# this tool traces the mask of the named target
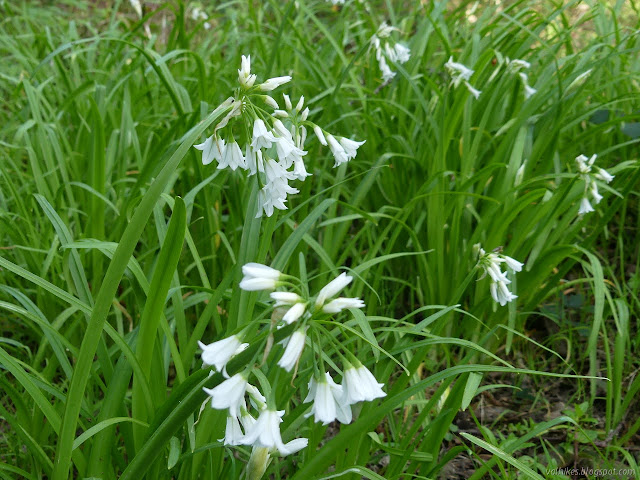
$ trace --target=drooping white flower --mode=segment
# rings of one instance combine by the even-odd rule
[[[346,152],[343,146],[335,139],[333,135],[329,134],[325,137],[327,141],[335,160],[334,168],[342,164],[349,161],[349,157]]]
[[[257,420],[248,430],[242,440],[243,444],[277,450],[280,454],[285,456],[305,448],[308,442],[308,439],[297,439],[285,445],[282,440],[279,425],[282,421],[281,418],[285,411],[278,411],[267,409],[261,411]]]
[[[497,282],[492,282],[490,285],[490,292],[494,300],[502,306],[518,297],[509,291],[504,281],[499,281]]]
[[[303,402],[306,403],[313,401],[314,402],[310,413],[306,414],[307,417],[313,415],[316,422],[321,422],[326,425],[336,419],[344,424],[350,423],[352,419],[352,413],[350,405],[345,400],[342,386],[335,383],[327,371],[324,377],[317,381],[313,376],[309,383],[309,393]]]
[[[249,171],[249,176],[253,175],[257,173],[257,171],[264,172],[264,163],[261,150],[254,150],[249,143],[245,147],[245,160],[247,167]]]
[[[254,84],[256,80],[256,75],[251,73],[250,59],[250,55],[245,57],[246,56],[242,55],[241,60],[241,67],[238,71],[238,80],[241,85],[245,88],[251,88]]]
[[[256,151],[263,148],[270,148],[272,145],[272,143],[277,141],[276,137],[269,131],[267,129],[264,121],[259,118],[255,120],[253,128],[253,136],[251,146]]]
[[[236,335],[231,336],[207,345],[199,341],[198,342],[199,347],[203,350],[201,356],[204,366],[215,366],[217,371],[222,371],[223,369],[231,358],[249,345],[242,342],[240,338]]]
[[[345,309],[352,308],[361,308],[365,307],[365,303],[361,299],[357,298],[350,298],[338,297],[323,306],[322,310],[326,313],[338,313]]]
[[[339,137],[339,143],[343,148],[347,156],[348,160],[355,158],[357,154],[357,149],[366,142],[366,140],[361,142],[356,141],[343,137]]]
[[[263,91],[271,91],[286,83],[290,81],[292,77],[290,76],[283,76],[271,78],[258,86]]]
[[[595,211],[588,199],[587,197],[583,197],[581,201],[580,207],[578,213],[579,214],[584,214],[589,213]]]
[[[473,86],[472,87],[468,81],[465,81],[464,83],[468,90],[474,97],[477,100],[482,92],[476,89]]]
[[[398,30],[394,27],[389,25],[385,22],[383,22],[379,27],[376,33],[376,36],[380,38],[388,38],[394,30]]]
[[[456,88],[459,84],[470,79],[474,72],[475,71],[470,69],[464,65],[453,61],[453,57],[449,57],[451,58],[445,63],[445,67],[449,73],[452,78],[453,83]]]
[[[599,193],[597,183],[594,181],[592,181],[589,186],[589,190],[593,199],[595,204],[599,204],[603,197]]]
[[[232,415],[228,415],[226,421],[225,435],[223,439],[219,439],[219,441],[222,441],[224,445],[229,445],[233,446],[242,444],[241,441],[244,435],[243,435],[238,418]]]
[[[202,388],[211,398],[211,406],[215,409],[229,409],[229,414],[236,417],[239,415],[240,409],[244,404],[244,397],[248,381],[245,373],[239,373],[234,375],[230,378],[224,381],[212,389]]]
[[[348,404],[353,404],[362,401],[369,401],[386,396],[386,393],[381,388],[385,384],[379,383],[373,375],[364,365],[361,364],[357,367],[350,365],[344,370],[342,385],[344,392],[344,402]]]
[[[283,317],[283,320],[287,323],[285,324],[290,324],[298,320],[304,313],[306,309],[306,303],[296,303],[287,311]]]
[[[353,277],[349,276],[344,272],[337,277],[322,288],[319,293],[316,299],[316,305],[318,308],[324,305],[328,299],[336,295],[353,280]]]
[[[388,43],[385,43],[385,52],[388,58],[392,61],[401,64],[406,63],[410,58],[410,49],[402,44],[398,43],[392,46]]]
[[[235,171],[239,167],[243,169],[247,168],[246,162],[242,151],[236,142],[232,141],[226,145],[226,146],[222,160],[218,165],[218,169],[222,169],[228,166]]]
[[[529,69],[531,65],[530,64],[530,63],[524,60],[518,59],[509,60],[508,56],[506,60],[507,62],[507,67],[510,72],[515,73],[519,72],[519,70],[525,69]]]
[[[207,165],[211,163],[214,159],[221,163],[226,146],[224,139],[219,139],[216,141],[214,141],[213,136],[209,136],[202,144],[194,145],[194,147],[202,152],[202,161],[203,165]]]
[[[504,255],[502,255],[502,259],[507,265],[511,269],[516,272],[520,272],[521,271],[523,266],[525,264],[516,260],[511,257]]]
[[[287,340],[287,344],[284,352],[281,358],[277,364],[288,372],[289,372],[293,369],[301,355],[305,345],[306,337],[306,328],[302,328],[295,331]]]
[[[595,175],[596,178],[608,184],[609,183],[615,178],[615,176],[610,174],[605,170],[599,167],[598,171]]]

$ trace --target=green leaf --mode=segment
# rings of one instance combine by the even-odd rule
[[[472,371],[469,375],[464,391],[461,405],[461,409],[464,411],[470,404],[477,391],[480,384],[484,375],[473,372]]]

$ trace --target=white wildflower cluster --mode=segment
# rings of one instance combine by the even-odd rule
[[[225,445],[251,445],[255,449],[266,449],[273,454],[288,455],[307,447],[308,440],[300,437],[284,444],[279,427],[285,411],[276,409],[274,388],[268,387],[268,399],[263,395],[258,388],[250,383],[260,352],[264,363],[270,354],[273,342],[266,341],[264,351],[255,353],[254,359],[240,372],[228,377],[226,367],[231,358],[249,346],[243,341],[246,334],[242,332],[207,345],[199,342],[204,366],[213,366],[227,379],[212,389],[203,388],[209,396],[212,408],[228,411],[225,433],[223,441]],[[305,345],[321,335],[326,335],[325,324],[329,316],[350,308],[361,308],[366,306],[361,299],[336,296],[354,279],[343,272],[321,289],[315,297],[309,297],[290,291],[274,291],[278,288],[286,286],[305,291],[299,279],[262,264],[250,263],[242,267],[244,276],[240,284],[241,288],[248,291],[273,290],[270,295],[274,302],[274,319],[286,309],[280,324],[274,321],[278,328],[295,324],[293,332],[280,342],[285,350],[276,364],[287,372],[297,370]],[[313,415],[316,422],[327,424],[336,420],[346,424],[352,421],[351,405],[364,401],[371,401],[386,395],[372,373],[349,352],[345,350],[344,355],[338,352],[343,364],[341,384],[337,384],[326,370],[322,356],[310,362],[315,372],[308,384],[309,391],[303,403],[313,402],[308,416]],[[265,388],[266,376],[259,375],[261,386]]]
[[[286,210],[287,195],[298,193],[298,189],[290,186],[288,182],[296,180],[303,181],[309,176],[304,162],[308,126],[313,129],[321,144],[329,147],[335,159],[335,167],[356,157],[358,147],[365,143],[329,134],[316,124],[308,120],[309,108],[304,108],[304,97],[300,98],[294,107],[288,94],[283,95],[284,109],[280,109],[278,102],[272,97],[265,94],[291,81],[291,76],[274,77],[258,84],[256,75],[251,73],[250,56],[242,56],[241,67],[238,71],[238,88],[230,111],[216,127],[213,134],[195,148],[202,151],[202,161],[205,166],[216,160],[218,169],[244,170],[255,176],[260,187],[257,218],[263,214],[273,215],[274,209]],[[226,140],[220,135],[223,128]]]
[[[595,204],[599,204],[603,197],[598,191],[597,180],[605,182],[607,184],[613,180],[614,176],[610,174],[605,170],[598,167],[596,172],[592,171],[597,155],[595,154],[589,158],[581,154],[575,160],[578,166],[579,175],[584,182],[584,192],[578,213],[581,215],[595,211],[589,199],[589,195]]]
[[[502,306],[517,298],[506,286],[512,282],[507,277],[507,272],[501,271],[501,264],[506,264],[506,266],[514,272],[520,272],[524,264],[508,256],[502,254],[498,251],[494,251],[487,253],[478,243],[474,247],[478,254],[478,266],[483,269],[483,274],[478,280],[485,278],[487,274],[491,277],[490,292],[494,300]]]
[[[211,27],[210,23],[206,21],[210,18],[205,11],[198,5],[195,5],[191,10],[191,17],[195,22],[203,20],[205,21],[203,25],[206,30],[209,30]]]
[[[524,93],[525,99],[529,98],[538,91],[532,87],[528,83],[528,75],[520,70],[528,70],[530,67],[530,63],[524,60],[518,59],[510,60],[507,56],[506,61],[507,67],[507,71],[513,74],[517,74],[520,78],[523,83],[524,89]]]
[[[392,43],[390,39],[392,32],[397,29],[388,25],[387,23],[383,22],[371,39],[371,45],[375,48],[376,56],[382,75],[382,79],[385,83],[390,81],[395,77],[396,72],[392,71],[386,60],[400,64],[406,63],[410,57],[410,49],[401,43]]]
[[[456,89],[462,82],[471,94],[477,99],[480,97],[481,92],[473,87],[469,82],[470,79],[474,72],[474,70],[470,69],[464,65],[453,61],[453,57],[449,57],[451,58],[445,63],[445,67],[452,79],[452,84]]]

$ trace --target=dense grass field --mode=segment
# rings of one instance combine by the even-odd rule
[[[290,479],[509,479],[640,478],[640,329],[639,155],[640,131],[640,25],[637,2],[360,0],[234,1],[3,1],[0,7],[0,477],[12,479]]]

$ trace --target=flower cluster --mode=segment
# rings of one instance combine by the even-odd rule
[[[528,70],[530,67],[530,63],[524,60],[518,59],[510,60],[507,56],[506,60],[507,66],[507,71],[514,74],[518,75],[523,83],[524,89],[524,93],[525,99],[529,98],[538,91],[532,87],[528,83],[528,75],[520,70]]]
[[[477,100],[482,92],[473,87],[469,82],[470,79],[474,72],[474,71],[462,64],[453,61],[453,57],[449,57],[451,58],[445,63],[445,67],[452,79],[452,84],[456,89],[462,82],[470,92]]]
[[[604,169],[597,167],[597,173],[592,172],[593,165],[597,157],[596,153],[589,158],[582,154],[575,158],[578,168],[579,174],[584,182],[584,192],[578,212],[580,215],[595,211],[589,200],[589,194],[595,204],[599,204],[603,197],[599,193],[596,180],[600,180],[608,184],[613,180],[614,176],[610,174]]]
[[[473,247],[478,252],[478,266],[483,269],[483,274],[478,280],[484,279],[487,274],[491,277],[490,291],[492,298],[502,306],[518,297],[510,292],[507,286],[512,281],[507,278],[507,272],[501,272],[501,264],[505,263],[508,268],[515,272],[520,272],[524,264],[508,256],[501,254],[498,249],[488,253],[478,244]]]
[[[285,411],[276,409],[274,389],[267,385],[268,399],[250,382],[260,352],[255,352],[254,361],[249,363],[244,370],[229,377],[226,371],[227,362],[250,345],[243,342],[247,332],[241,332],[210,344],[199,343],[203,365],[221,371],[226,379],[213,389],[203,388],[210,398],[211,406],[216,409],[227,410],[228,414],[223,442],[228,445],[252,445],[254,449],[265,449],[285,456],[307,447],[308,440],[300,437],[284,444],[279,427]],[[251,263],[242,266],[243,278],[239,286],[246,291],[271,291],[270,296],[274,303],[274,318],[281,314],[281,323],[276,322],[278,329],[295,323],[294,331],[280,342],[283,352],[276,364],[286,372],[296,371],[307,343],[313,344],[313,339],[326,334],[324,324],[329,316],[350,308],[362,308],[366,304],[359,298],[341,297],[337,296],[354,279],[343,272],[321,289],[314,298],[304,294],[307,290],[298,279],[266,265]],[[308,383],[309,392],[303,403],[313,402],[308,416],[314,416],[316,422],[327,424],[337,419],[340,423],[350,423],[353,417],[351,406],[361,401],[370,401],[387,395],[373,375],[354,355],[347,351],[342,354],[338,349],[337,353],[342,360],[343,367],[341,384],[337,384],[326,370],[322,355],[312,363],[315,374]],[[273,342],[264,341],[263,362],[269,357]],[[291,287],[298,290],[301,294],[290,291],[275,291],[281,287]],[[263,388],[268,381],[263,374],[259,378]],[[252,410],[257,411],[257,418],[252,414]]]
[[[290,186],[289,181],[303,181],[310,176],[303,161],[308,152],[305,148],[308,127],[312,128],[321,144],[329,147],[334,157],[336,166],[349,161],[356,156],[358,148],[364,143],[329,134],[319,126],[308,120],[309,108],[304,108],[304,96],[293,106],[289,95],[283,94],[284,109],[281,109],[277,101],[265,92],[270,92],[291,80],[290,75],[271,78],[262,83],[256,83],[257,76],[251,73],[251,56],[242,56],[241,67],[238,71],[238,87],[230,111],[215,128],[213,135],[194,147],[202,152],[202,161],[205,166],[216,160],[218,169],[228,168],[234,171],[238,169],[247,171],[249,176],[255,175],[260,189],[257,217],[273,215],[274,209],[286,210],[287,195],[298,193],[298,189]],[[224,128],[226,140],[219,134]],[[236,140],[236,136],[245,142]]]
[[[204,20],[203,26],[207,30],[211,29],[211,24],[207,21],[209,17],[205,11],[198,5],[194,5],[191,11],[191,19],[197,22],[198,21]]]
[[[390,81],[395,77],[396,72],[392,71],[387,63],[387,59],[398,64],[404,64],[410,59],[410,49],[401,43],[391,43],[389,39],[395,28],[390,26],[383,22],[371,39],[371,45],[375,48],[376,56],[382,75],[382,79],[385,83]]]

